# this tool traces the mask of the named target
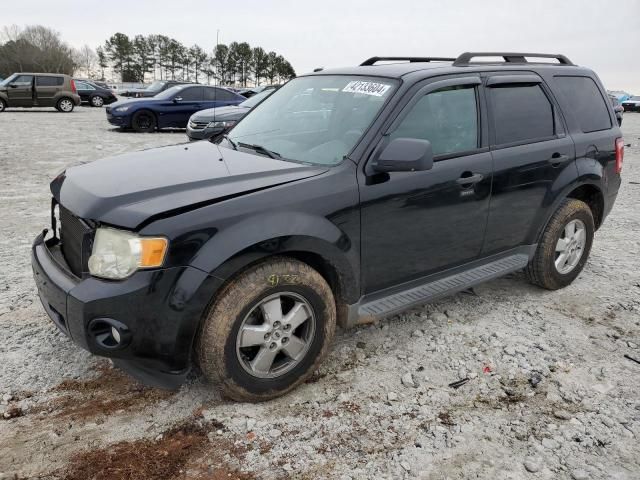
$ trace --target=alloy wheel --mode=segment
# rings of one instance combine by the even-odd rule
[[[291,292],[278,292],[263,299],[245,316],[238,332],[236,343],[236,351],[239,362],[250,375],[260,378],[273,378],[281,376],[290,371],[299,364],[308,352],[315,334],[316,318],[310,303],[301,295]]]
[[[100,107],[103,106],[104,102],[103,98],[99,96],[95,96],[93,97],[92,98],[92,105],[96,107]]]
[[[73,103],[70,101],[72,100],[64,99],[60,101],[59,106],[61,111],[65,112],[69,112],[73,110]]]
[[[557,272],[564,275],[571,272],[578,264],[583,254],[586,243],[586,227],[583,221],[578,219],[574,219],[565,226],[556,244],[555,253],[555,265]]]

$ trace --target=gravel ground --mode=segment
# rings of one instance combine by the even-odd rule
[[[622,188],[615,208],[596,237],[589,264],[572,286],[551,293],[528,285],[520,273],[482,285],[476,289],[365,327],[339,333],[329,358],[309,382],[284,398],[258,405],[226,402],[195,374],[177,394],[143,388],[110,367],[110,362],[89,356],[58,333],[41,309],[31,277],[28,254],[32,238],[49,223],[49,180],[66,165],[137,149],[184,142],[183,132],[150,134],[123,133],[110,128],[101,109],[81,108],[66,116],[51,110],[10,111],[0,115],[0,221],[3,229],[0,241],[0,327],[4,335],[0,347],[0,479],[27,478],[330,478],[632,479],[640,478],[640,365],[624,357],[625,353],[640,360],[640,127],[640,114],[626,114],[623,129],[627,146]],[[469,381],[456,390],[448,384],[467,377]]]

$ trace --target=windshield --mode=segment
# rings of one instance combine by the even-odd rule
[[[18,75],[14,73],[2,81],[0,81],[0,86],[4,86],[6,85],[14,79],[14,78]]]
[[[238,105],[247,108],[252,108],[263,100],[270,95],[276,91],[272,89],[270,90],[264,91],[254,95],[248,99]]]
[[[231,141],[239,146],[259,146],[284,159],[320,165],[334,165],[340,163],[356,144],[397,86],[397,81],[388,78],[333,75],[321,75],[296,78],[274,93],[265,101],[252,110],[229,134]]]
[[[162,81],[155,81],[144,90],[153,91],[160,91],[164,85],[166,83]]]
[[[188,85],[176,85],[178,86],[171,87],[156,95],[152,98],[155,99],[166,100],[171,99],[180,91],[186,87]]]

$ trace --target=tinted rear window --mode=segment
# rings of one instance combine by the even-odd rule
[[[540,140],[554,136],[554,116],[552,106],[540,85],[520,84],[507,85],[489,88],[494,113],[495,133],[496,137],[495,144],[500,145]]]
[[[61,86],[64,81],[63,77],[45,76],[38,76],[36,79],[36,86]]]
[[[610,129],[612,126],[608,108],[603,97],[594,81],[590,77],[570,76],[558,76],[554,78],[560,90],[569,103],[580,125],[582,131],[586,133],[601,130]]]

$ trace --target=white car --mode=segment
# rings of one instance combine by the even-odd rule
[[[624,109],[624,111],[640,111],[640,96],[633,96],[621,103]]]

